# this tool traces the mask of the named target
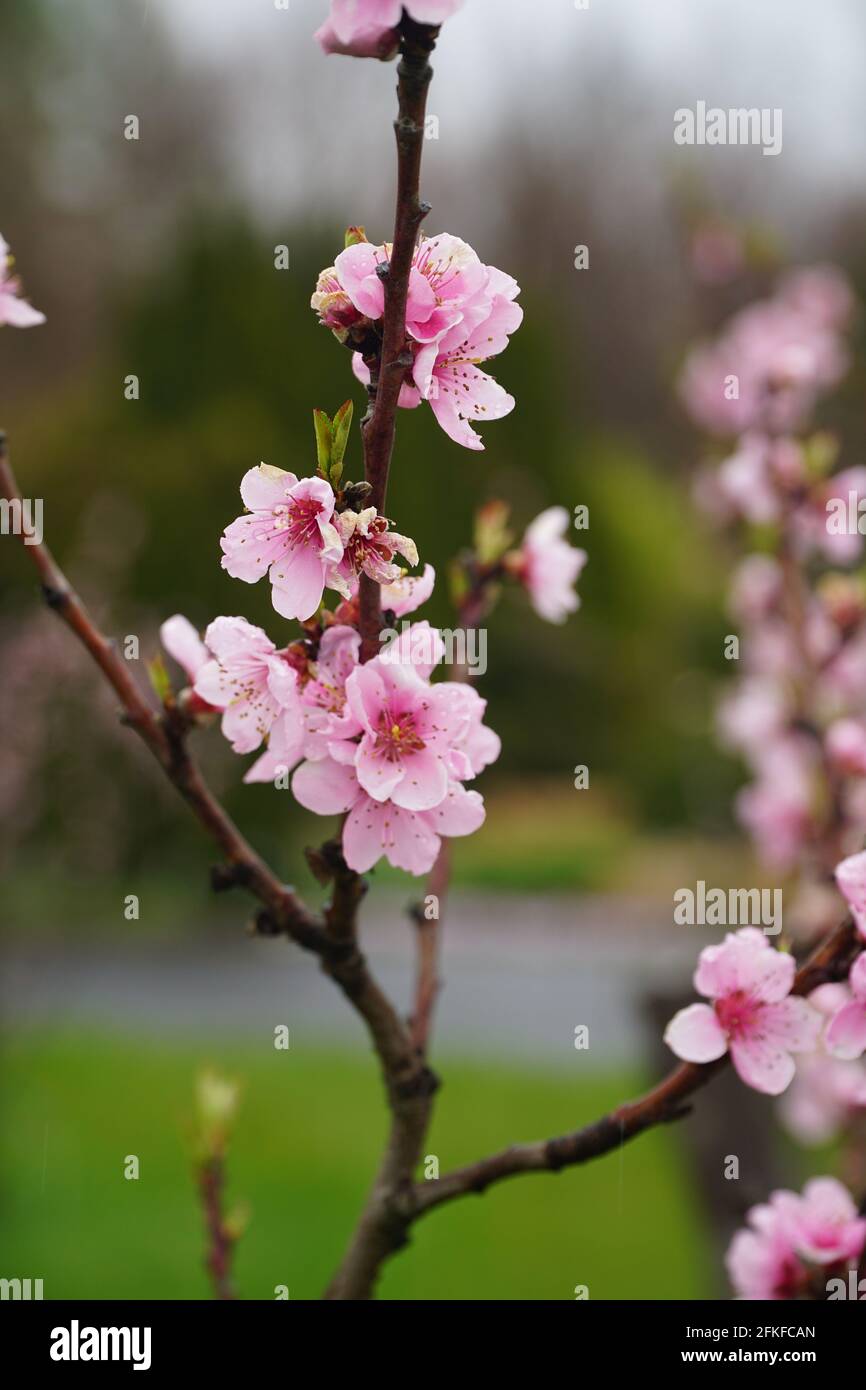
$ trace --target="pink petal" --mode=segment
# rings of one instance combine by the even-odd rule
[[[305,761],[297,768],[292,780],[292,791],[297,801],[307,809],[321,815],[339,814],[349,810],[358,800],[359,792],[357,779],[352,768],[335,762],[329,757],[316,762]]]
[[[394,866],[415,874],[427,873],[434,863],[440,847],[440,840],[423,816],[398,808],[387,802],[377,802],[364,797],[354,808],[347,819],[343,835],[343,848],[347,863],[358,872],[366,872],[384,854]]]
[[[374,320],[381,318],[384,311],[384,285],[376,273],[376,266],[385,263],[384,247],[376,247],[369,243],[359,243],[345,249],[335,259],[335,269],[340,282],[349,298],[359,312]]]
[[[862,1001],[866,1002],[866,951],[863,951],[856,959],[849,973],[848,983],[855,997]]]
[[[357,667],[346,680],[345,690],[347,702],[352,713],[365,730],[372,733],[376,726],[387,697],[387,690],[383,676],[376,667],[379,658],[364,667]]]
[[[429,822],[440,836],[458,837],[473,833],[483,824],[486,814],[483,799],[479,793],[464,788],[458,783],[452,783],[444,800],[432,810],[426,813]]]
[[[845,1060],[853,1060],[859,1058],[866,1050],[866,1003],[860,1000],[854,1000],[841,1008],[828,1025],[825,1037],[826,1048],[833,1056]]]
[[[765,1094],[778,1095],[785,1091],[795,1074],[795,1064],[791,1054],[756,1035],[731,1042],[730,1049],[732,1061],[739,1076],[748,1085]]]
[[[160,638],[162,646],[168,653],[183,669],[191,681],[195,680],[197,675],[211,658],[197,631],[187,618],[180,614],[176,614],[162,623],[160,630]]]
[[[713,1009],[705,1004],[696,1003],[678,1012],[668,1024],[663,1039],[674,1053],[682,1059],[696,1063],[707,1063],[724,1055],[728,1048],[728,1041]]]
[[[324,570],[321,560],[315,550],[307,546],[294,546],[280,562],[271,569],[272,599],[274,609],[284,617],[305,621],[314,615],[321,604],[324,587]]]
[[[362,740],[355,761],[358,780],[363,789],[371,797],[380,802],[387,800],[402,781],[404,777],[404,763],[391,760],[376,749],[373,737],[368,734]]]
[[[447,794],[448,778],[444,762],[433,750],[426,748],[407,755],[402,760],[403,777],[392,786],[391,797],[397,805],[408,810],[417,811],[429,810],[441,803]]]
[[[264,511],[269,512],[276,506],[285,504],[291,490],[299,480],[294,473],[277,469],[266,465],[260,465],[247,471],[240,485],[241,498],[246,508],[252,511]]]
[[[822,1029],[822,1018],[819,1012],[804,999],[797,997],[788,997],[780,1002],[764,1005],[759,1012],[759,1026],[762,1036],[769,1042],[791,1052],[811,1052],[817,1047]]]
[[[256,514],[248,514],[238,518],[227,526],[219,542],[223,553],[221,564],[230,576],[251,584],[258,581],[270,567],[281,559],[287,549],[287,539],[285,531],[275,532],[271,529],[267,520]]]

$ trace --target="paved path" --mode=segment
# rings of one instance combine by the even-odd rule
[[[646,1042],[639,1006],[644,993],[677,981],[687,997],[689,973],[708,929],[674,927],[659,910],[622,899],[495,896],[455,894],[445,931],[444,978],[437,1029],[440,1050],[574,1066],[574,1027],[588,1025],[590,1046],[582,1061],[602,1067],[633,1060]],[[288,1024],[294,1045],[355,1037],[361,1026],[313,962],[285,942],[198,933],[187,942],[177,939],[114,945],[107,942],[11,948],[3,960],[0,1007],[4,1024],[113,1027],[155,1034],[221,1038],[226,1033],[271,1036],[275,1024]],[[372,894],[364,909],[364,942],[375,969],[392,996],[408,1007],[412,970],[412,931],[401,911],[402,899]]]

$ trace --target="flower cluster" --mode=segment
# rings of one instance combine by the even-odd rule
[[[744,759],[754,777],[737,798],[737,813],[768,867],[801,873],[802,887],[825,882],[838,858],[862,842],[866,820],[866,587],[849,569],[862,555],[861,502],[866,509],[866,466],[839,466],[839,444],[832,436],[808,430],[809,416],[822,393],[839,382],[849,361],[844,332],[853,314],[853,297],[844,276],[829,267],[812,267],[786,276],[772,297],[740,311],[711,345],[698,348],[687,360],[681,383],[682,395],[695,420],[714,433],[735,439],[732,450],[697,480],[697,499],[720,523],[736,526],[750,550],[734,574],[729,610],[738,628],[740,674],[719,706],[719,730],[724,743]],[[824,890],[800,898],[809,929],[829,925],[835,907]]]
[[[851,992],[844,984],[822,984],[808,995],[809,1004],[820,1013],[825,1022],[823,1037],[816,1051],[796,1058],[796,1075],[780,1106],[780,1118],[787,1129],[800,1143],[809,1146],[820,1145],[836,1138],[854,1125],[866,1110],[866,1065],[857,1060],[844,1060],[832,1053],[827,1025],[851,1000]]]
[[[524,315],[516,300],[520,288],[514,279],[494,267],[483,264],[474,250],[458,237],[442,234],[420,240],[415,250],[409,280],[406,320],[407,343],[411,360],[398,404],[412,409],[427,401],[440,425],[452,440],[468,448],[479,451],[485,446],[470,422],[502,418],[514,408],[514,399],[478,366],[502,351]],[[321,321],[343,341],[361,342],[366,334],[378,335],[384,311],[385,295],[381,271],[389,262],[391,247],[357,239],[358,231],[333,264],[320,274],[311,302]],[[360,350],[353,354],[353,367],[359,379],[367,385],[371,375],[369,355]]]
[[[776,435],[795,431],[804,424],[821,393],[839,383],[849,362],[842,332],[851,315],[853,299],[845,277],[833,267],[819,266],[796,272],[784,279],[772,297],[755,303],[737,313],[714,342],[696,347],[686,361],[680,386],[683,401],[696,423],[714,435],[732,439],[753,430]]]
[[[738,1297],[749,1300],[790,1300],[810,1296],[814,1298],[848,1297],[849,1272],[856,1271],[866,1240],[866,1218],[860,1217],[850,1192],[833,1177],[819,1177],[808,1181],[801,1194],[782,1189],[772,1193],[768,1202],[751,1208],[747,1215],[748,1227],[736,1233],[727,1251],[726,1264],[731,1283]]]
[[[176,617],[163,627],[163,643],[185,666],[202,707],[222,711],[222,732],[239,754],[266,748],[246,774],[245,782],[287,782],[290,771],[292,791],[301,805],[321,815],[346,814],[342,848],[349,867],[363,873],[384,854],[394,866],[418,875],[431,869],[443,837],[471,834],[485,819],[480,794],[463,786],[499,756],[500,740],[483,722],[485,702],[469,685],[445,681],[432,685],[430,674],[445,652],[441,637],[425,622],[413,624],[366,665],[359,664],[360,635],[353,627],[332,623],[319,634],[278,651],[265,633],[242,618],[220,617],[210,624],[202,645],[185,620]]]
[[[0,326],[5,325],[24,327],[36,326],[45,322],[45,315],[32,307],[21,295],[20,281],[13,271],[14,262],[8,244],[0,234]]]
[[[482,797],[466,785],[499,756],[500,740],[483,722],[485,702],[469,684],[430,678],[446,652],[442,638],[425,620],[385,634],[380,654],[361,665],[357,599],[358,578],[363,572],[380,584],[382,609],[402,619],[430,598],[436,577],[432,565],[412,576],[393,561],[396,553],[414,565],[418,558],[413,541],[394,532],[372,507],[356,512],[344,504],[354,485],[334,491],[334,459],[326,458],[327,477],[304,478],[263,465],[246,473],[240,491],[249,511],[228,526],[222,541],[224,567],[234,576],[252,582],[268,573],[276,612],[303,621],[303,635],[279,650],[265,632],[241,617],[219,617],[208,626],[203,642],[188,620],[177,614],[161,627],[162,645],[184,670],[191,685],[179,698],[184,713],[196,723],[220,717],[222,732],[237,754],[259,753],[243,780],[290,786],[298,803],[320,815],[343,815],[342,849],[349,867],[363,873],[382,857],[415,875],[429,871],[444,837],[471,834],[485,819]],[[521,544],[512,551],[505,527],[499,527],[484,581],[509,574],[525,586],[540,616],[558,623],[579,605],[572,586],[587,556],[566,543],[567,512],[553,507],[531,523]],[[335,589],[342,601],[331,611],[320,608],[325,588]]]
[[[281,616],[307,621],[319,610],[326,586],[349,598],[362,571],[382,585],[400,580],[404,570],[394,562],[394,554],[401,554],[412,567],[419,562],[414,541],[390,530],[388,521],[370,507],[356,511],[347,506],[339,511],[331,483],[320,477],[298,479],[295,474],[263,464],[246,472],[241,485],[241,497],[248,511],[228,526],[222,537],[223,566],[231,576],[252,583],[268,574],[274,607]]]
[[[409,17],[422,24],[437,26],[459,9],[464,0],[331,0],[330,14],[314,35],[326,54],[344,54],[349,56],[388,59],[396,53],[399,42],[398,27],[404,8]]]

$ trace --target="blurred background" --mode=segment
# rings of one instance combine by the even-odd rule
[[[866,12],[856,0],[742,0],[570,1],[469,0],[441,35],[429,108],[439,126],[424,148],[429,232],[454,231],[519,280],[527,319],[493,369],[518,409],[486,428],[481,456],[452,445],[425,410],[401,413],[389,511],[439,573],[469,536],[474,508],[494,495],[510,502],[518,530],[551,503],[589,506],[581,611],[561,630],[536,622],[521,595],[509,593],[489,623],[485,694],[504,754],[483,780],[488,825],[456,849],[436,1061],[447,1078],[430,1147],[445,1168],[495,1145],[574,1127],[647,1082],[663,1062],[652,1019],[687,987],[702,930],[673,927],[671,894],[683,884],[760,883],[729,814],[742,769],[715,749],[711,708],[723,678],[725,548],[694,510],[689,489],[701,448],[675,397],[684,351],[791,264],[836,261],[866,293],[863,186]],[[214,614],[239,612],[281,637],[265,586],[241,586],[219,569],[219,532],[237,513],[240,476],[259,460],[299,471],[313,468],[311,409],[363,401],[345,355],[308,308],[318,269],[332,263],[351,222],[380,242],[391,232],[393,67],[322,56],[311,38],[325,0],[122,0],[4,0],[0,46],[10,57],[0,91],[1,227],[46,327],[0,337],[0,412],[24,495],[44,498],[46,537],[105,629],[139,638],[142,682],[162,618],[180,610],[203,629]],[[0,911],[3,937],[2,1276],[44,1277],[46,1297],[202,1297],[206,1290],[184,1128],[197,1067],[216,1061],[245,1085],[231,1180],[254,1209],[237,1270],[245,1297],[316,1296],[335,1262],[368,1182],[384,1125],[376,1072],[354,1020],[308,961],[282,944],[244,939],[242,902],[207,895],[208,846],[117,718],[110,698],[67,633],[43,611],[19,545],[0,543]],[[798,1175],[801,1156],[769,1135],[740,1185],[723,1181],[720,1155],[753,1141],[746,1100],[738,1089],[718,1132],[706,1098],[688,1131],[657,1133],[583,1173],[518,1185],[437,1215],[386,1273],[386,1297],[569,1298],[581,1283],[596,1297],[706,1298],[723,1287],[717,1253],[748,1202],[764,1196],[768,1174]],[[251,837],[306,893],[316,894],[300,853],[324,828],[286,798],[240,783],[241,767],[216,731],[197,735],[205,770]],[[673,112],[696,103],[783,109],[784,150],[676,147]],[[403,911],[419,885],[378,869],[366,916],[369,950],[386,981],[407,1003],[413,940]],[[844,430],[849,463],[863,463],[862,341],[857,365],[825,417]],[[441,584],[425,616],[449,626],[448,594]],[[141,1180],[124,1181],[123,1158],[141,1156]],[[289,1052],[272,1048],[277,1024],[291,1028]],[[573,789],[575,765],[590,767],[590,789]],[[577,1025],[590,1026],[590,1049],[574,1049]],[[273,268],[277,245],[289,247],[290,269]],[[139,117],[140,139],[123,138],[127,116]],[[589,247],[589,269],[574,269],[576,246]],[[128,375],[139,377],[139,400],[124,397]],[[356,435],[346,472],[361,474]]]

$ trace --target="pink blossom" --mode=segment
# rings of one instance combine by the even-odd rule
[[[805,557],[816,552],[833,565],[844,566],[849,565],[858,559],[863,550],[863,537],[858,528],[859,514],[857,509],[861,502],[866,502],[866,467],[856,466],[840,471],[811,489],[791,518],[791,533],[799,552]],[[849,515],[853,498],[854,526]]]
[[[473,323],[490,314],[490,297],[487,292],[489,272],[469,245],[456,236],[441,234],[434,237],[421,239],[414,253],[407,294],[406,331],[415,342],[429,344],[437,341],[452,328],[467,321]],[[377,271],[388,264],[392,249],[389,243],[377,246],[365,241],[349,246],[337,257],[334,270],[351,303],[361,314],[375,322],[384,314],[384,283]]]
[[[499,739],[482,721],[485,704],[473,689],[449,681],[430,686],[428,676],[444,651],[440,637],[423,622],[408,629],[377,658],[363,666],[354,665],[343,680],[344,703],[338,707],[338,720],[322,728],[317,742],[306,742],[306,758],[295,772],[291,786],[298,802],[320,815],[347,814],[342,845],[348,865],[364,873],[384,855],[395,866],[416,874],[428,872],[438,853],[442,836],[470,835],[485,819],[482,797],[462,786],[499,755]],[[330,684],[332,689],[341,683],[337,677]]]
[[[858,1062],[840,1060],[819,1052],[798,1057],[795,1079],[781,1101],[781,1116],[786,1127],[801,1144],[821,1145],[835,1138],[841,1129],[858,1112],[866,1109],[866,1069]]]
[[[549,622],[563,623],[568,615],[579,607],[579,598],[573,587],[587,560],[587,555],[584,550],[570,546],[564,538],[568,530],[569,516],[564,507],[551,507],[542,512],[528,527],[512,567],[527,589],[533,606],[540,617]]]
[[[385,58],[391,57],[398,47],[397,27],[404,7],[410,17],[420,23],[438,26],[461,6],[463,0],[332,0],[329,16],[314,35],[326,54],[345,54],[351,56]]]
[[[31,306],[21,295],[20,282],[12,270],[13,261],[8,244],[0,234],[0,326],[8,325],[22,328],[39,325],[45,322],[45,315]]]
[[[679,387],[685,404],[697,424],[715,434],[734,438],[753,428],[775,434],[794,431],[804,422],[821,392],[838,383],[848,366],[848,357],[834,322],[829,322],[826,301],[789,287],[773,298],[752,304],[733,317],[715,342],[699,346],[688,356]]]
[[[848,1190],[833,1177],[818,1177],[807,1182],[801,1194],[786,1190],[775,1190],[768,1203],[752,1207],[747,1214],[748,1228],[735,1234],[726,1256],[726,1266],[733,1286],[739,1297],[749,1299],[795,1299],[805,1294],[810,1284],[810,1266],[827,1266],[859,1260],[866,1237],[866,1219],[858,1216],[856,1206]]]
[[[866,850],[845,858],[837,865],[835,871],[836,882],[850,909],[854,923],[859,933],[866,939]]]
[[[304,723],[307,734],[305,749],[307,756],[324,756],[331,741],[357,737],[361,731],[361,726],[347,704],[346,681],[359,664],[360,636],[356,629],[341,625],[335,625],[325,630],[320,642],[316,658],[309,664],[307,678],[303,683],[301,695]]]
[[[297,699],[290,701],[270,730],[267,750],[247,772],[243,780],[248,783],[269,782],[287,774],[304,757],[319,759],[327,757],[331,742],[357,737],[361,729],[346,705],[345,681],[358,663],[361,636],[356,630],[342,625],[334,625],[326,629],[320,640],[317,653],[298,672]]]
[[[849,983],[853,998],[847,1002],[835,1013],[826,1030],[825,1043],[828,1051],[832,1056],[848,1061],[858,1059],[866,1050],[866,953],[860,953],[850,970]]]
[[[393,866],[417,875],[428,872],[437,858],[443,836],[453,837],[473,833],[484,821],[483,800],[477,792],[467,790],[458,782],[451,782],[438,806],[422,811],[415,811],[390,800],[371,797],[360,786],[354,765],[329,758],[303,762],[293,776],[292,790],[300,804],[320,815],[347,814],[342,843],[347,864],[358,873],[367,872],[384,855]]]
[[[783,278],[779,288],[780,297],[813,322],[830,329],[843,329],[852,317],[855,303],[853,292],[847,277],[834,265],[816,265],[791,272]]]
[[[199,671],[194,684],[195,692],[210,705],[223,711],[222,732],[239,754],[253,751],[269,736],[277,720],[289,713],[289,728],[300,727],[297,718],[297,674],[263,631],[239,617],[219,617],[210,624],[205,635],[205,643],[212,657]]]
[[[748,1300],[787,1300],[797,1297],[805,1286],[806,1272],[795,1251],[786,1223],[772,1202],[752,1207],[747,1214],[748,1228],[736,1233],[727,1251],[725,1262],[729,1278],[737,1297]]]
[[[211,658],[210,653],[196,630],[185,616],[177,614],[163,622],[160,629],[160,638],[162,646],[184,670],[192,685],[196,679],[201,670]]]
[[[523,319],[522,309],[515,301],[520,289],[516,281],[494,267],[483,264],[469,244],[447,233],[420,239],[414,254],[408,290],[406,328],[413,359],[399,397],[400,406],[412,409],[427,400],[440,425],[454,441],[474,450],[484,449],[483,442],[469,421],[501,418],[514,408],[514,399],[478,366],[502,351]],[[384,285],[376,270],[389,262],[391,246],[361,242],[347,248],[337,257],[334,269],[337,281],[356,310],[375,323],[381,319],[384,308]],[[357,379],[369,384],[370,371],[358,352],[352,360]]]
[[[785,692],[776,681],[757,675],[743,677],[729,694],[724,695],[717,712],[717,723],[723,743],[730,748],[748,753],[753,750],[760,752],[768,740],[780,734],[790,716],[790,701]]]
[[[738,621],[752,623],[768,617],[776,607],[782,595],[783,581],[781,567],[775,559],[763,554],[753,554],[745,557],[734,571],[729,596],[729,612]]]
[[[345,339],[346,330],[362,320],[363,316],[352,302],[342,286],[335,267],[330,267],[320,272],[315,290],[311,298],[311,306],[318,316],[321,323]]]
[[[384,612],[391,612],[398,618],[415,611],[427,601],[432,594],[435,582],[435,568],[431,565],[426,563],[423,572],[419,577],[405,574],[390,583],[382,586],[381,595],[382,608]]]
[[[319,608],[328,574],[343,557],[343,543],[333,521],[335,498],[329,483],[318,477],[298,480],[295,474],[264,465],[248,470],[241,484],[241,495],[248,512],[227,527],[222,538],[223,566],[233,577],[253,583],[269,571],[274,609],[286,618],[309,619]]]
[[[753,759],[758,776],[756,781],[741,789],[736,799],[737,817],[755,839],[761,857],[768,865],[783,869],[791,866],[814,829],[815,778],[817,774],[817,751],[810,739],[789,733],[773,740],[766,747],[754,751]]]
[[[781,1222],[798,1254],[811,1263],[825,1265],[859,1258],[866,1238],[866,1218],[858,1217],[857,1208],[848,1190],[834,1177],[818,1177],[807,1182],[801,1195],[783,1190],[774,1194],[773,1200]]]
[[[394,556],[399,553],[412,567],[418,564],[418,552],[413,540],[390,530],[387,519],[378,515],[375,508],[369,507],[359,513],[348,509],[334,515],[334,525],[344,552],[338,562],[329,566],[326,575],[326,583],[347,598],[351,597],[359,574],[364,573],[381,585],[392,583],[401,578],[404,572],[394,561]]]
[[[771,947],[762,931],[749,927],[727,935],[723,943],[703,949],[694,978],[696,991],[712,1000],[712,1004],[694,1004],[678,1012],[666,1028],[665,1040],[677,1056],[694,1063],[708,1063],[729,1052],[734,1066],[743,1082],[766,1094],[779,1095],[790,1083],[796,1070],[791,1053],[808,1051],[816,1047],[822,1019],[806,1000],[789,996],[797,968],[792,957]]]
[[[377,801],[389,800],[409,811],[427,811],[440,804],[448,793],[449,755],[452,746],[467,734],[468,716],[460,688],[451,682],[430,686],[414,666],[379,657],[355,669],[345,684],[348,705],[364,731],[354,763],[360,786]]]
[[[866,725],[864,721],[851,718],[844,718],[836,721],[828,728],[825,739],[826,752],[831,761],[838,770],[847,775],[866,776]]]

